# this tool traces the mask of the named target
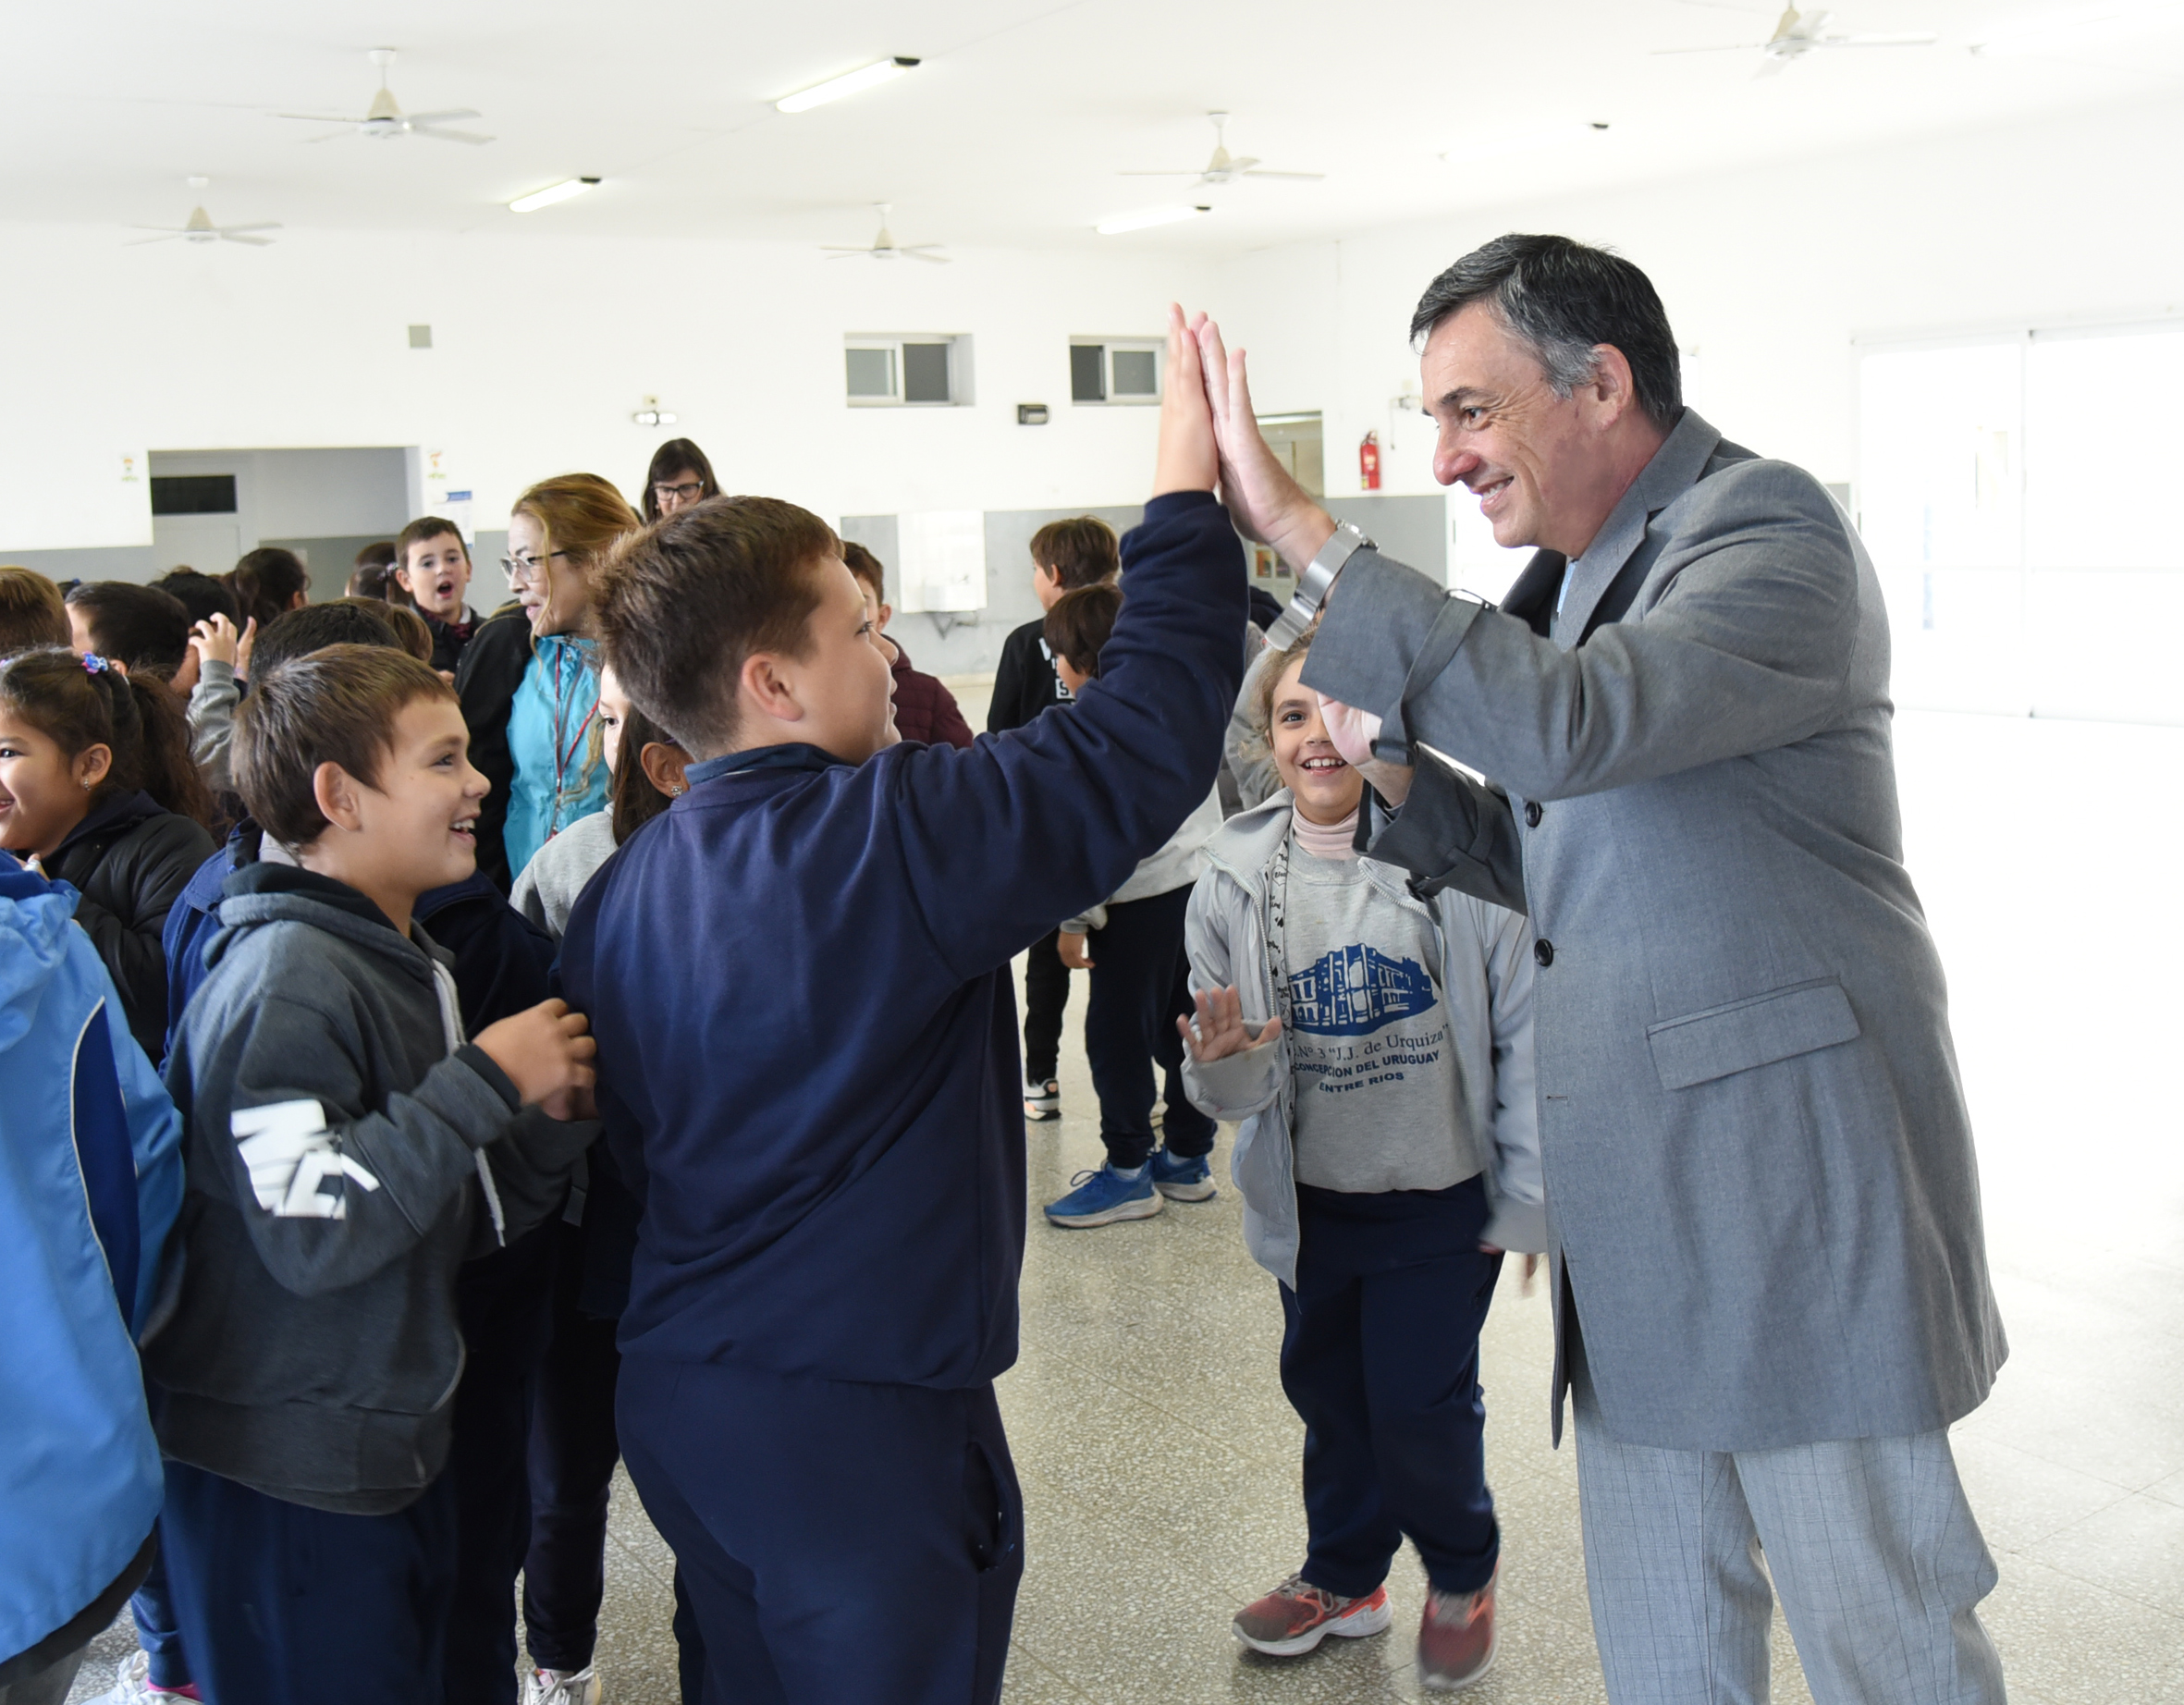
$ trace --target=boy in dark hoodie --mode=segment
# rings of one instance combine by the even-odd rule
[[[620,1343],[617,1422],[626,1466],[678,1561],[705,1639],[708,1699],[976,1705],[998,1697],[1022,1563],[1021,1504],[991,1383],[1014,1359],[1027,1182],[1011,959],[1071,911],[1108,897],[1208,794],[1239,681],[1245,586],[1239,543],[1212,493],[1217,465],[1195,343],[1173,314],[1155,497],[1125,549],[1134,591],[1093,682],[1073,712],[966,749],[897,743],[887,665],[833,532],[795,506],[766,498],[717,498],[626,539],[602,580],[598,612],[606,657],[632,700],[697,757],[684,793],[609,859],[579,899],[562,946],[565,986],[601,1036],[601,1110],[620,1168],[644,1202]]]
[[[185,1115],[187,1191],[161,1306],[145,1342],[156,1427],[168,1466],[162,1537],[184,1645],[207,1697],[241,1701],[313,1697],[338,1675],[344,1696],[429,1699],[441,1692],[441,1644],[455,1571],[453,1486],[442,1476],[462,1353],[455,1280],[465,1257],[515,1238],[560,1207],[570,1169],[595,1128],[571,1118],[592,1080],[586,1021],[550,1000],[464,1039],[448,959],[412,921],[418,896],[469,873],[484,780],[466,762],[467,736],[453,693],[424,663],[391,650],[338,645],[292,663],[259,684],[238,718],[235,777],[253,817],[297,862],[249,864],[227,879],[205,981],[190,1005],[168,1063],[168,1088]]]

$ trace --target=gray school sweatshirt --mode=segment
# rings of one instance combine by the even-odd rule
[[[598,1129],[520,1109],[514,1086],[485,1054],[462,1041],[448,955],[418,929],[407,939],[356,889],[291,866],[256,863],[228,878],[207,953],[208,976],[188,1007],[165,1071],[169,1091],[185,1118],[186,1193],[142,1348],[164,1454],[286,1501],[341,1513],[386,1515],[411,1503],[446,1464],[455,1390],[466,1358],[454,1304],[457,1270],[467,1257],[515,1237],[559,1209],[571,1166]]]

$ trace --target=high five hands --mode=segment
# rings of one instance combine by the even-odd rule
[[[1179,1033],[1195,1060],[1203,1063],[1224,1058],[1273,1040],[1281,1034],[1282,1024],[1278,1017],[1270,1018],[1256,1031],[1242,1019],[1239,992],[1233,984],[1226,987],[1195,991],[1196,1016],[1179,1016],[1176,1022]]]

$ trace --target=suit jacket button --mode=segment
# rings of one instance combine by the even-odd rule
[[[1537,828],[1541,820],[1542,813],[1540,805],[1536,802],[1527,802],[1524,812],[1525,821],[1528,827]]]
[[[1545,938],[1540,938],[1535,941],[1534,953],[1537,963],[1542,967],[1549,966],[1553,963],[1554,950],[1551,941]]]

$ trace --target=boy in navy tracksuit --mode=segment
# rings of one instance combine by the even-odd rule
[[[626,1313],[618,1418],[625,1459],[652,1518],[675,1550],[708,1650],[708,1696],[744,1701],[991,1701],[998,1694],[1021,1564],[1020,1500],[990,1382],[1014,1360],[1026,1184],[1011,958],[1067,912],[1107,897],[1207,794],[1239,681],[1245,585],[1235,534],[1211,496],[1215,459],[1196,350],[1175,317],[1156,496],[1125,546],[1133,597],[1075,711],[968,749],[893,745],[886,659],[867,642],[861,595],[824,522],[787,504],[752,497],[698,505],[636,536],[603,584],[599,611],[605,654],[633,701],[699,756],[687,793],[607,863],[579,902],[562,947],[565,987],[600,1037],[600,1112],[644,1205]]]

